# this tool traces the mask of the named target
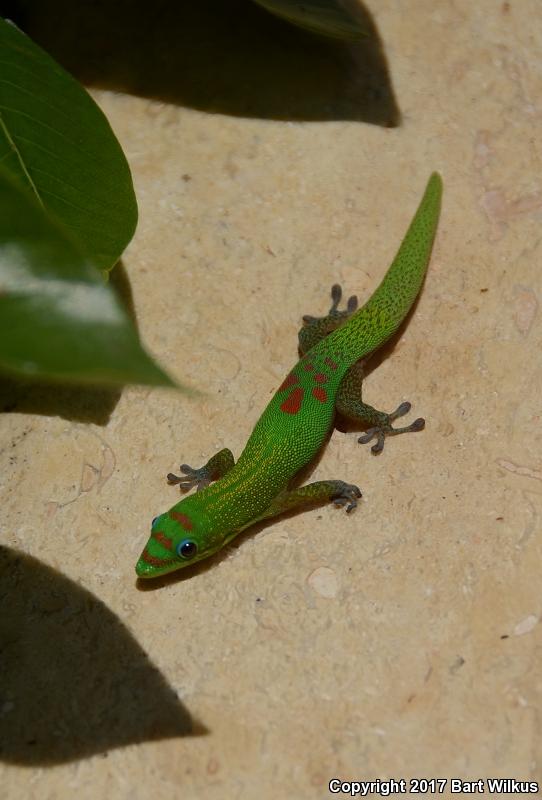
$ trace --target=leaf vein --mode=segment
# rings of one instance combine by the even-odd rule
[[[31,187],[37,199],[41,206],[44,205],[36,186],[28,170],[27,170],[25,162],[19,149],[8,128],[5,123],[4,118],[0,110],[0,128],[3,132],[11,148],[16,155],[21,168]]]
[[[72,147],[87,158],[91,159],[105,168],[109,168],[109,164],[100,160],[95,153],[90,153],[81,148],[75,141],[71,139],[63,132],[47,124],[40,119],[32,116],[25,112],[19,109],[10,107],[0,104],[0,116],[2,111],[3,110],[27,118],[35,125],[44,128],[54,135],[62,139]],[[6,134],[9,135],[8,130],[6,127]]]

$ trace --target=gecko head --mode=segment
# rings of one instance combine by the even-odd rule
[[[222,542],[208,533],[207,526],[198,510],[195,495],[180,502],[167,512],[155,518],[152,523],[150,537],[136,565],[136,572],[139,578],[147,579],[157,577],[192,564],[211,555],[219,549]]]

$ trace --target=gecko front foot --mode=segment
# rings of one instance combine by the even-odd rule
[[[180,471],[185,474],[182,476],[177,476],[172,473],[168,473],[167,480],[170,485],[174,485],[178,484],[183,492],[187,491],[196,486],[196,491],[200,491],[208,486],[212,479],[206,466],[199,468],[193,468],[186,464],[181,464]]]
[[[217,480],[225,475],[234,465],[234,459],[230,449],[224,448],[217,453],[202,467],[198,469],[193,468],[186,464],[183,464],[179,467],[184,476],[177,476],[172,473],[167,474],[167,479],[171,486],[179,484],[181,491],[187,491],[195,486],[198,492],[205,488],[213,481]]]
[[[357,507],[357,500],[362,497],[361,490],[355,485],[346,483],[341,481],[337,481],[337,494],[332,499],[334,504],[339,507],[343,507],[346,506],[346,512],[349,513]]]
[[[395,411],[389,414],[381,413],[382,421],[377,425],[367,430],[365,434],[358,438],[358,442],[364,444],[369,442],[376,437],[377,441],[371,448],[372,454],[377,454],[381,453],[384,447],[385,437],[391,436],[407,432],[414,432],[421,431],[425,426],[425,420],[420,417],[408,426],[397,428],[393,428],[391,423],[398,418],[403,416],[409,412],[411,408],[411,403],[403,401]]]

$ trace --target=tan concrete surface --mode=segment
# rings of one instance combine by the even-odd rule
[[[174,377],[208,393],[197,402],[172,391],[128,388],[120,395],[54,390],[21,391],[1,419],[0,467],[3,557],[0,563],[0,676],[0,797],[29,799],[326,798],[330,779],[511,777],[542,782],[541,719],[542,413],[541,226],[542,22],[538,0],[367,3],[382,43],[402,124],[393,128],[344,117],[300,121],[229,113],[102,89],[91,90],[121,141],[133,172],[140,209],[140,226],[122,261],[143,341]],[[258,416],[296,358],[296,334],[303,313],[324,314],[333,281],[364,297],[374,289],[398,247],[431,170],[441,171],[445,188],[443,213],[428,277],[415,314],[366,382],[365,398],[389,411],[405,398],[428,421],[425,432],[389,440],[380,458],[357,443],[356,433],[335,431],[312,475],[360,483],[365,499],[350,518],[331,506],[275,521],[200,568],[146,592],[137,587],[133,568],[154,516],[179,498],[163,477],[183,461],[197,465],[225,445],[238,456]]]

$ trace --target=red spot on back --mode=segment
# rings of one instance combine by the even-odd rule
[[[330,367],[331,369],[336,370],[338,366],[331,358],[327,357],[324,359],[324,363]]]
[[[169,512],[169,517],[174,520],[178,521],[183,528],[188,531],[193,530],[193,525],[189,517],[184,514],[172,511]]]
[[[153,538],[161,544],[164,548],[171,550],[173,549],[173,543],[171,539],[165,536],[162,532],[159,531],[152,534]]]
[[[300,409],[304,393],[304,389],[302,387],[298,387],[291,392],[291,393],[283,402],[279,408],[284,412],[290,414],[296,414]]]
[[[313,364],[309,362],[307,362],[306,364],[305,362],[304,369],[307,371],[312,371],[314,368]]]
[[[290,373],[285,379],[277,391],[282,391],[288,388],[294,384],[298,382],[298,376],[294,373]]]
[[[319,383],[324,383],[328,380],[327,379],[328,376],[322,373],[318,373],[314,375],[314,380]]]
[[[321,402],[326,402],[327,400],[327,394],[324,388],[320,387],[315,387],[312,389],[312,393],[313,397]]]

